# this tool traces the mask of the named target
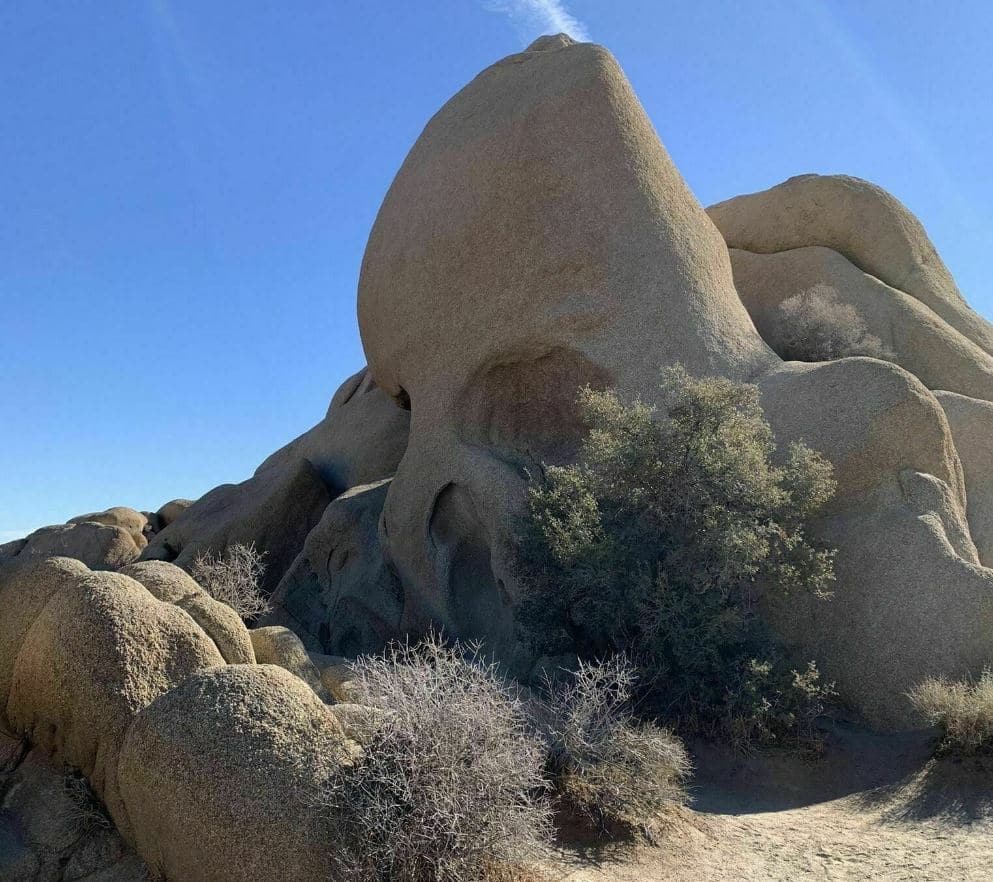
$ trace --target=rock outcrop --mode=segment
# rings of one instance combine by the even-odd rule
[[[565,461],[578,433],[573,406],[578,385],[608,385],[652,400],[659,367],[681,361],[691,372],[759,382],[767,415],[781,442],[798,437],[825,454],[838,469],[839,489],[830,513],[815,531],[838,545],[839,585],[822,628],[807,627],[815,614],[801,603],[777,619],[782,636],[802,658],[815,657],[845,697],[877,725],[897,728],[916,722],[904,693],[924,676],[979,673],[993,638],[993,573],[981,567],[967,523],[965,483],[947,421],[935,397],[908,372],[872,359],[849,359],[822,366],[784,365],[763,343],[735,290],[729,259],[710,220],[685,187],[613,59],[602,48],[560,40],[541,43],[484,71],[434,116],[406,159],[380,210],[363,262],[359,292],[360,329],[375,381],[412,413],[409,446],[387,494],[379,536],[405,590],[401,630],[417,632],[432,623],[462,637],[485,639],[515,670],[529,664],[512,640],[513,607],[521,591],[510,560],[514,525],[521,512],[525,469],[537,459]],[[776,190],[718,205],[710,212],[730,246],[760,253],[825,245],[847,258],[845,269],[873,275],[914,303],[889,298],[908,314],[905,334],[929,332],[924,316],[935,313],[936,344],[913,365],[932,367],[931,382],[979,391],[988,377],[986,324],[968,309],[916,220],[887,194],[853,179],[800,178]],[[932,653],[921,644],[930,619],[943,614],[944,650]],[[868,542],[888,566],[867,567]]]
[[[293,674],[310,687],[325,702],[331,701],[331,696],[323,683],[321,675],[300,639],[294,632],[283,626],[274,625],[253,629],[250,633],[253,648],[257,663],[276,665]]]
[[[993,402],[975,399],[950,392],[937,392],[936,396],[944,409],[962,466],[967,490],[967,515],[970,531],[977,548],[979,559],[984,566],[993,568]]]
[[[710,207],[707,211],[731,248],[765,254],[815,246],[828,247],[846,257],[852,264],[887,285],[915,298],[987,353],[993,356],[993,326],[969,307],[919,221],[897,199],[879,187],[858,178],[839,175],[823,176],[810,174],[794,177],[765,191],[733,198]]]
[[[137,559],[141,551],[131,532],[121,526],[89,521],[40,528],[21,541],[9,556],[21,559],[55,557],[69,557],[79,560],[92,569],[115,570]]]
[[[359,289],[359,329],[376,383],[412,413],[408,448],[388,492],[383,519],[385,548],[405,587],[404,628],[417,631],[434,621],[465,637],[481,637],[509,651],[515,587],[505,545],[519,509],[526,465],[538,458],[567,456],[578,435],[575,390],[585,383],[651,395],[660,366],[680,359],[693,371],[748,379],[776,364],[775,357],[758,336],[734,289],[725,245],[677,172],[617,64],[605,49],[564,39],[535,45],[484,70],[433,117],[404,162],[379,211],[363,260]]]
[[[11,729],[54,758],[83,772],[127,838],[129,831],[117,784],[117,758],[126,730],[139,710],[198,669],[224,663],[214,644],[183,610],[155,599],[142,585],[118,573],[88,572],[66,580],[63,576],[22,637],[11,674],[7,713]],[[15,575],[12,584],[4,584],[4,594],[16,609],[21,592]],[[37,585],[38,575],[31,573],[26,581]],[[27,606],[35,608],[34,598],[28,595]]]
[[[251,478],[239,484],[218,487],[184,509],[173,521],[165,517],[161,532],[154,536],[142,555],[142,560],[166,560],[188,569],[199,552],[222,554],[226,546],[237,543],[252,544],[265,555],[265,588],[274,590],[304,545],[308,533],[316,525],[330,502],[350,487],[392,476],[406,447],[409,414],[395,406],[364,369],[348,379],[334,395],[325,418],[312,429],[266,459]]]
[[[317,806],[321,788],[340,764],[349,761],[353,750],[335,716],[299,678],[274,665],[224,667],[201,671],[144,709],[131,728],[122,752],[120,778],[124,800],[133,823],[137,850],[167,879],[188,882],[308,882],[330,878],[329,854],[335,843],[330,814]]]
[[[239,484],[227,484],[210,491],[176,520],[155,536],[141,555],[141,560],[165,560],[189,570],[199,554],[222,555],[227,546],[235,544],[254,544],[257,550],[265,554],[263,584],[271,591],[293,559],[309,531],[330,501],[328,489],[315,468],[302,457],[262,472]]]
[[[802,292],[816,289],[831,292],[838,302],[852,306],[869,331],[879,338],[892,355],[892,360],[913,374],[931,390],[947,390],[988,400],[993,399],[993,357],[949,324],[929,307],[913,296],[890,286],[860,269],[837,251],[818,245],[769,254],[732,249],[730,253],[736,286],[760,334],[776,351],[781,351],[782,336],[787,332],[779,308],[784,301]]]
[[[255,659],[251,640],[248,630],[239,615],[230,607],[214,599],[205,591],[181,568],[165,561],[145,561],[133,563],[121,569],[121,573],[142,584],[156,599],[173,604],[187,612],[212,640],[227,664],[254,663]]]
[[[378,651],[390,640],[400,637],[400,621],[403,610],[403,591],[398,578],[384,555],[379,536],[379,522],[389,487],[389,480],[352,488],[333,501],[308,536],[300,553],[284,576],[273,595],[274,612],[267,617],[266,622],[287,624],[300,634],[309,646],[337,656],[353,657],[361,653]]]

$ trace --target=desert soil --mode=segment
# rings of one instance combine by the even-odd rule
[[[554,875],[570,882],[725,882],[794,882],[798,880],[862,880],[955,882],[993,879],[993,763],[989,760],[930,760],[931,735],[875,736],[840,723],[833,725],[824,758],[805,760],[779,754],[743,758],[721,755],[707,748],[696,750],[697,782],[693,791],[693,810],[675,820],[659,847],[607,852],[571,847],[561,849]]]

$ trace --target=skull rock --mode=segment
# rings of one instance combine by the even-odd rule
[[[409,444],[385,499],[379,541],[404,587],[401,630],[416,632],[438,624],[458,637],[481,639],[517,672],[530,663],[513,640],[513,605],[523,588],[514,578],[512,544],[523,505],[527,469],[537,460],[567,461],[579,435],[574,403],[579,385],[607,385],[652,402],[660,366],[681,361],[691,373],[755,381],[779,443],[801,438],[835,464],[839,486],[830,508],[811,530],[838,548],[838,586],[830,604],[792,597],[768,610],[772,625],[800,663],[814,657],[849,702],[879,727],[899,727],[917,722],[904,693],[924,676],[979,673],[993,644],[993,571],[981,566],[968,526],[964,477],[946,417],[936,398],[918,379],[896,365],[862,357],[820,364],[784,363],[764,344],[735,290],[728,251],[720,234],[682,181],[613,58],[599,46],[547,39],[487,69],[436,113],[408,155],[379,212],[364,257],[359,288],[359,324],[371,371],[381,389],[411,411]],[[767,250],[826,243],[864,270],[874,241],[890,243],[876,271],[887,285],[900,284],[923,304],[928,297],[958,321],[968,310],[947,274],[894,206],[857,218],[841,187],[842,211],[827,224],[827,234],[782,245],[772,233]],[[748,248],[753,240],[730,237],[728,215],[711,209],[734,247]],[[869,227],[847,237],[841,226],[857,222]],[[765,217],[749,219],[761,234]]]
[[[675,168],[616,62],[603,47],[560,39],[543,41],[488,68],[446,104],[427,125],[392,184],[370,235],[359,283],[359,326],[373,376],[381,387],[412,412],[409,444],[386,500],[383,521],[386,549],[407,589],[404,622],[413,631],[432,622],[507,649],[515,584],[504,547],[520,510],[525,467],[535,459],[566,459],[578,435],[575,395],[581,385],[613,385],[626,393],[652,394],[660,365],[680,360],[692,371],[748,379],[778,362],[756,333],[733,287],[727,248]]]

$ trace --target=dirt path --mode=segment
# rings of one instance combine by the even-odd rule
[[[698,758],[701,781],[695,795],[695,810],[676,823],[662,845],[621,855],[562,851],[559,867],[567,882],[731,882],[794,882],[800,880],[878,880],[882,882],[960,882],[993,879],[993,767],[973,760],[959,764],[929,760],[927,736],[882,737],[842,731],[832,746],[829,758],[812,764],[782,757],[735,760],[712,754]]]

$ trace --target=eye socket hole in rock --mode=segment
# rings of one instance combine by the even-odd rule
[[[465,640],[481,640],[494,649],[512,633],[512,608],[506,593],[492,571],[490,544],[486,530],[480,519],[470,492],[462,486],[450,483],[441,490],[435,502],[429,524],[429,532],[438,554],[438,568],[447,578],[448,624]]]
[[[555,347],[540,354],[505,355],[479,368],[461,393],[456,409],[459,436],[465,441],[522,452],[542,461],[555,462],[571,460],[575,455],[583,428],[577,407],[577,390],[585,384],[601,390],[611,384],[607,372],[576,351],[563,347]]]

